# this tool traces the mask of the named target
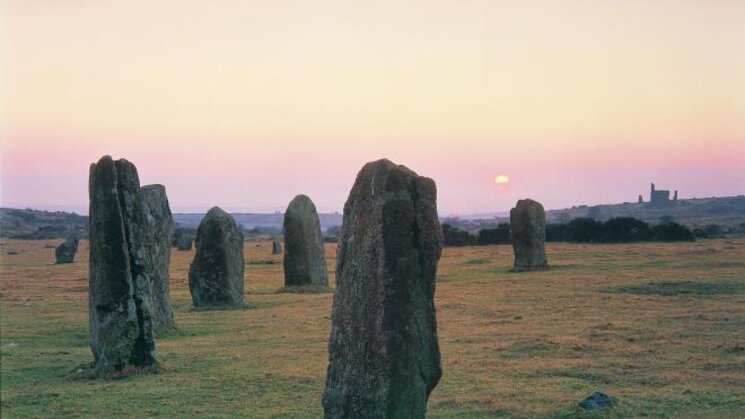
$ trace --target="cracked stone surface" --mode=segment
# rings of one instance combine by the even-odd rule
[[[152,259],[151,294],[151,305],[153,316],[153,321],[156,329],[172,329],[176,327],[173,311],[170,301],[169,288],[169,269],[172,237],[174,232],[174,223],[165,188],[163,185],[156,184],[143,186],[141,190],[142,199],[145,215],[147,252]]]
[[[115,161],[109,156],[104,156],[90,167],[89,185],[90,207],[89,315],[91,344],[95,366],[98,370],[107,373],[121,370],[128,366],[141,367],[156,367],[157,363],[150,298],[150,283],[152,272],[152,260],[146,250],[145,219],[137,170],[133,164],[123,159]]]
[[[344,208],[343,223],[337,252],[336,289],[333,300],[328,371],[322,400],[325,418],[425,418],[428,396],[442,376],[434,300],[437,265],[442,251],[442,234],[436,208],[436,187],[434,181],[387,160],[379,160],[365,165],[358,175]]]

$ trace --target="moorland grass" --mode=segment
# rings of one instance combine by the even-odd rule
[[[437,418],[515,417],[520,418],[680,417],[745,418],[745,327],[745,239],[726,239],[670,244],[658,243],[599,245],[550,243],[547,249],[551,271],[511,274],[512,251],[510,246],[446,248],[440,261],[436,299],[444,376],[430,397],[428,416]],[[75,373],[92,358],[88,343],[87,284],[87,242],[82,242],[77,263],[54,266],[53,241],[2,241],[0,248],[0,338],[1,374],[0,409],[3,417],[254,417],[309,418],[322,416],[320,397],[324,386],[332,293],[277,293],[283,282],[281,255],[271,255],[271,242],[246,247],[246,308],[237,310],[193,310],[186,277],[193,252],[172,252],[171,290],[178,330],[161,332],[156,342],[162,371],[111,379],[90,379]],[[605,414],[581,412],[576,404],[596,389],[614,396],[618,405]],[[335,245],[327,244],[327,258],[332,288]]]

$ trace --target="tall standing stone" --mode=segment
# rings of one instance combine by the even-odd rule
[[[189,284],[193,302],[195,307],[239,306],[243,304],[244,298],[244,257],[243,252],[244,238],[242,230],[231,215],[216,207],[212,207],[202,220],[198,228],[195,244],[196,249],[195,256],[189,271]]]
[[[545,214],[543,206],[538,202],[528,199],[519,200],[515,208],[511,209],[510,214],[510,223],[512,240],[514,252],[514,270],[518,271],[541,270],[548,268],[547,260],[545,252]]]
[[[174,223],[164,185],[155,184],[143,186],[141,192],[145,215],[147,242],[147,251],[153,259],[153,273],[151,277],[151,304],[154,325],[158,329],[162,328],[171,329],[176,327],[174,316],[169,295],[169,271],[171,244],[174,228]]]
[[[436,187],[433,180],[418,175],[404,166],[398,166],[387,160],[379,160],[365,165],[358,175],[344,208],[343,222],[338,248],[336,273],[337,285],[333,301],[328,368],[323,401],[325,418],[425,418],[428,397],[442,375],[434,301],[437,264],[442,250],[442,234],[436,208]]]
[[[312,285],[327,286],[328,282],[324,245],[318,215],[314,203],[307,195],[298,195],[290,203],[284,216],[283,228],[284,232],[285,252],[283,263],[284,267],[285,286]]]
[[[133,164],[123,159],[115,161],[109,156],[105,156],[90,166],[89,187],[90,205],[89,209],[90,237],[89,290],[89,315],[92,352],[97,369],[105,373],[117,371],[129,366],[142,367],[156,367],[157,363],[150,302],[150,278],[152,274],[152,261],[146,249],[144,229],[147,225],[144,214],[137,170]]]
[[[281,244],[277,241],[276,240],[272,242],[272,254],[274,255],[283,253],[282,252],[282,248]]]
[[[69,235],[65,241],[56,247],[55,252],[56,264],[73,263],[74,259],[77,252],[79,241],[76,235]]]

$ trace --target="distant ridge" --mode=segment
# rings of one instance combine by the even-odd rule
[[[570,208],[546,211],[548,223],[563,223],[579,217],[588,217],[603,221],[615,217],[630,217],[637,218],[649,223],[657,223],[664,219],[671,219],[690,227],[702,227],[713,223],[726,228],[742,228],[745,223],[745,194],[739,196],[684,199],[679,199],[676,204],[660,207],[638,202],[631,203],[596,205],[578,205]],[[71,212],[28,209],[0,208],[0,238],[38,239],[61,238],[73,233],[83,237],[87,236],[88,217]],[[509,221],[508,211],[493,212],[441,217],[441,221],[453,224],[476,232],[479,228],[491,228],[497,224]],[[245,230],[260,229],[275,235],[281,233],[284,214],[279,212],[273,213],[230,213]],[[174,220],[180,227],[196,228],[205,214],[204,213],[173,213]],[[320,213],[319,218],[323,232],[342,225],[342,213]]]
[[[281,229],[283,223],[284,213],[231,213],[235,220],[247,230],[258,228]],[[173,216],[175,222],[181,227],[196,228],[204,215],[204,213],[174,213]],[[342,215],[338,213],[318,213],[322,230],[341,225],[342,221]]]
[[[745,223],[745,194],[731,197],[720,197],[680,199],[676,203],[664,206],[651,205],[647,202],[630,202],[618,204],[588,205],[579,205],[564,209],[551,210],[545,211],[548,223],[566,223],[576,218],[587,217],[602,221],[617,217],[633,217],[649,223],[656,224],[663,220],[670,219],[692,228],[715,224],[726,228],[741,229]],[[481,228],[490,228],[497,224],[509,222],[508,214],[491,213],[486,217],[480,217],[472,215],[453,217],[446,217],[443,221],[471,231],[475,231]]]

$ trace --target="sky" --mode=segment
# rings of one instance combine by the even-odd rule
[[[681,198],[745,194],[745,7],[745,1],[596,0],[526,1],[473,0],[379,1],[322,0],[314,1],[0,0],[0,206],[87,211],[88,166],[106,153],[136,163],[142,183],[164,183],[174,212],[202,211],[216,205],[230,211],[281,212],[296,194],[307,193],[322,212],[341,211],[357,172],[367,162],[386,157],[436,181],[440,215],[459,215],[508,210],[521,198],[534,198],[549,208],[633,201],[654,181],[660,189],[678,189]],[[508,176],[509,183],[494,183],[497,175]]]

